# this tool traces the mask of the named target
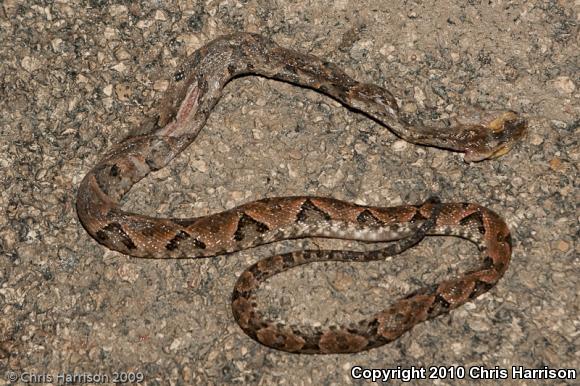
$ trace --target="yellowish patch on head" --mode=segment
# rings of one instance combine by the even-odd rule
[[[517,116],[514,112],[508,111],[509,112],[505,112],[491,122],[487,125],[494,133],[500,132],[504,130],[504,125],[506,121],[508,121],[513,120],[517,118]]]

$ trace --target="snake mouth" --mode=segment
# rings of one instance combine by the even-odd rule
[[[485,138],[483,141],[471,147],[466,148],[464,159],[469,162],[475,162],[487,159],[496,159],[508,153],[525,133],[527,129],[527,121],[514,111],[505,111],[491,121],[486,123],[481,126],[482,134]]]

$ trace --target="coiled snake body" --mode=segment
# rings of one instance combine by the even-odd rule
[[[87,173],[78,190],[77,211],[83,226],[100,243],[111,249],[136,257],[171,258],[213,256],[289,238],[324,237],[371,241],[396,241],[385,249],[366,253],[342,251],[301,251],[269,257],[251,266],[241,274],[233,292],[232,307],[235,318],[246,333],[264,345],[294,353],[331,353],[358,352],[390,342],[418,323],[449,311],[489,290],[506,271],[511,255],[510,233],[504,221],[492,211],[476,204],[466,203],[440,203],[434,199],[417,206],[379,207],[362,206],[324,197],[283,197],[262,199],[213,215],[187,219],[154,218],[123,211],[118,203],[134,184],[152,172],[163,168],[195,139],[221,95],[224,85],[235,76],[254,74],[284,81],[320,91],[384,124],[402,138],[416,144],[435,146],[465,153],[465,160],[476,161],[503,155],[525,131],[526,123],[516,112],[508,111],[473,115],[445,130],[432,129],[413,118],[404,117],[399,111],[395,98],[383,87],[356,82],[335,66],[316,57],[280,47],[266,38],[252,34],[235,34],[214,40],[191,55],[176,76],[172,90],[165,99],[157,125],[144,125],[119,144],[113,147],[97,165]],[[253,295],[259,284],[269,277],[303,263],[322,260],[367,261],[398,253],[420,241],[426,235],[451,235],[465,238],[477,244],[483,256],[481,267],[462,275],[416,291],[393,303],[387,308],[357,323],[331,328],[297,327],[264,319],[256,308]]]

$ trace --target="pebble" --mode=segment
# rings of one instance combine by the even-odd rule
[[[553,158],[553,159],[549,161],[550,168],[555,171],[560,171],[563,169],[563,165],[560,159],[558,158]]]
[[[131,88],[128,84],[124,83],[119,84],[115,85],[115,95],[116,93],[118,99],[122,101],[127,101],[131,98],[132,92]]]
[[[557,242],[557,249],[562,252],[566,252],[570,249],[570,245],[566,242],[562,240],[561,240]]]
[[[205,173],[208,171],[208,167],[206,162],[204,160],[200,159],[199,160],[195,160],[190,162],[191,165],[197,170],[203,173]]]
[[[544,140],[542,136],[535,133],[530,136],[530,143],[535,146],[541,145],[542,144]]]
[[[556,78],[556,79],[553,83],[556,88],[560,93],[565,94],[571,94],[575,89],[576,88],[574,83],[569,77],[563,76],[561,76]]]
[[[139,272],[135,264],[123,264],[118,268],[117,272],[119,276],[123,281],[127,281],[131,284],[135,283],[139,277]]]
[[[153,85],[153,89],[156,91],[161,92],[165,92],[169,86],[169,81],[165,80],[157,80]]]
[[[394,142],[392,146],[393,151],[398,152],[399,152],[403,151],[407,149],[409,145],[406,141],[400,140],[398,140]]]

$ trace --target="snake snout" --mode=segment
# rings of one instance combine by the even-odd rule
[[[513,111],[504,111],[490,121],[486,122],[481,125],[481,129],[480,136],[474,144],[466,149],[464,159],[469,162],[474,162],[501,157],[509,152],[520,138],[525,134],[527,127],[527,120],[517,113]]]
[[[496,158],[508,153],[519,139],[524,135],[527,128],[527,121],[517,113],[512,111],[508,111],[488,125],[492,132],[491,135],[493,139],[497,144],[489,158]]]

